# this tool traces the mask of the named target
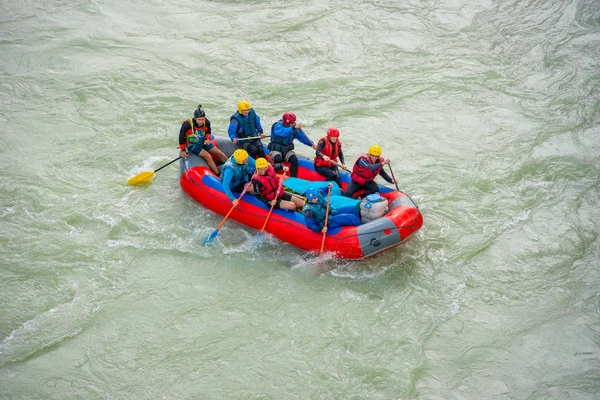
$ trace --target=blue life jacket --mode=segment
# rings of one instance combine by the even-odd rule
[[[282,153],[283,155],[289,151],[294,149],[294,145],[293,141],[295,137],[296,130],[293,126],[285,127],[282,120],[279,120],[272,125],[271,130],[271,140],[268,146],[268,150],[274,150]],[[277,127],[277,134],[276,134],[276,125]]]
[[[230,169],[233,173],[230,185],[230,187],[235,187],[243,183],[249,182],[250,172],[253,172],[249,168],[248,163],[239,164],[233,160],[233,155],[223,164],[222,171],[222,176],[226,169]]]
[[[316,203],[306,202],[303,209],[303,213],[307,219],[313,217],[320,230],[324,227],[325,221],[327,203],[323,197],[320,194]],[[334,215],[334,210],[330,206],[330,215]]]
[[[231,119],[236,119],[238,126],[236,134],[237,133],[238,138],[256,137],[258,136],[257,132],[256,121],[256,115],[255,111],[251,108],[247,117],[243,117],[238,111],[229,118]]]

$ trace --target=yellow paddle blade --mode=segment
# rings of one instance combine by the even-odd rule
[[[153,171],[146,171],[148,172],[143,172],[129,179],[127,182],[130,185],[139,185],[148,183],[152,178],[155,172]]]

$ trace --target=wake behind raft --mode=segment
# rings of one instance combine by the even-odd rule
[[[344,226],[328,230],[325,238],[323,251],[333,253],[337,258],[360,260],[388,250],[401,244],[422,227],[423,217],[414,201],[405,193],[380,185],[380,194],[387,203],[388,212],[380,217],[357,226]],[[205,207],[223,216],[229,212],[232,205],[222,188],[221,179],[213,173],[202,158],[191,154],[186,158],[180,160],[180,186],[190,197]],[[276,209],[273,210],[265,230],[274,236],[300,249],[312,252],[320,252],[323,234],[314,232],[305,225],[303,215],[299,212]],[[250,194],[245,194],[240,200],[239,204],[228,217],[253,229],[261,230],[270,208]],[[312,160],[297,154],[299,162],[298,177],[284,180],[286,190],[302,195],[310,187],[318,187],[327,186],[330,182],[324,182],[324,177],[315,172]],[[356,205],[360,200],[342,196],[340,188],[333,182],[331,205],[335,208],[350,205]],[[213,144],[230,157],[238,146],[225,137],[213,137]],[[350,181],[349,173],[340,171],[343,190]]]

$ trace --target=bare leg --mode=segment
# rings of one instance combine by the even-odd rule
[[[283,209],[293,211],[297,210],[296,209],[296,205],[293,201],[281,200],[280,203],[280,208]]]
[[[216,165],[210,154],[210,153],[203,149],[199,152],[199,156],[203,158],[205,160],[209,167],[215,175],[219,175],[219,173]]]
[[[303,208],[304,204],[304,200],[296,196],[292,196],[292,197],[291,201],[293,202],[297,209],[299,209]]]
[[[224,163],[226,162],[228,158],[221,150],[216,147],[214,147],[209,151],[210,153],[210,154],[214,155],[220,159],[222,163]]]

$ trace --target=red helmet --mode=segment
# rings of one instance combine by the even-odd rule
[[[332,137],[339,137],[340,135],[339,130],[337,128],[331,127],[333,128],[329,128],[327,132],[327,136]]]
[[[293,124],[296,120],[296,118],[295,114],[288,112],[287,112],[283,114],[282,119],[283,122],[285,126]]]

